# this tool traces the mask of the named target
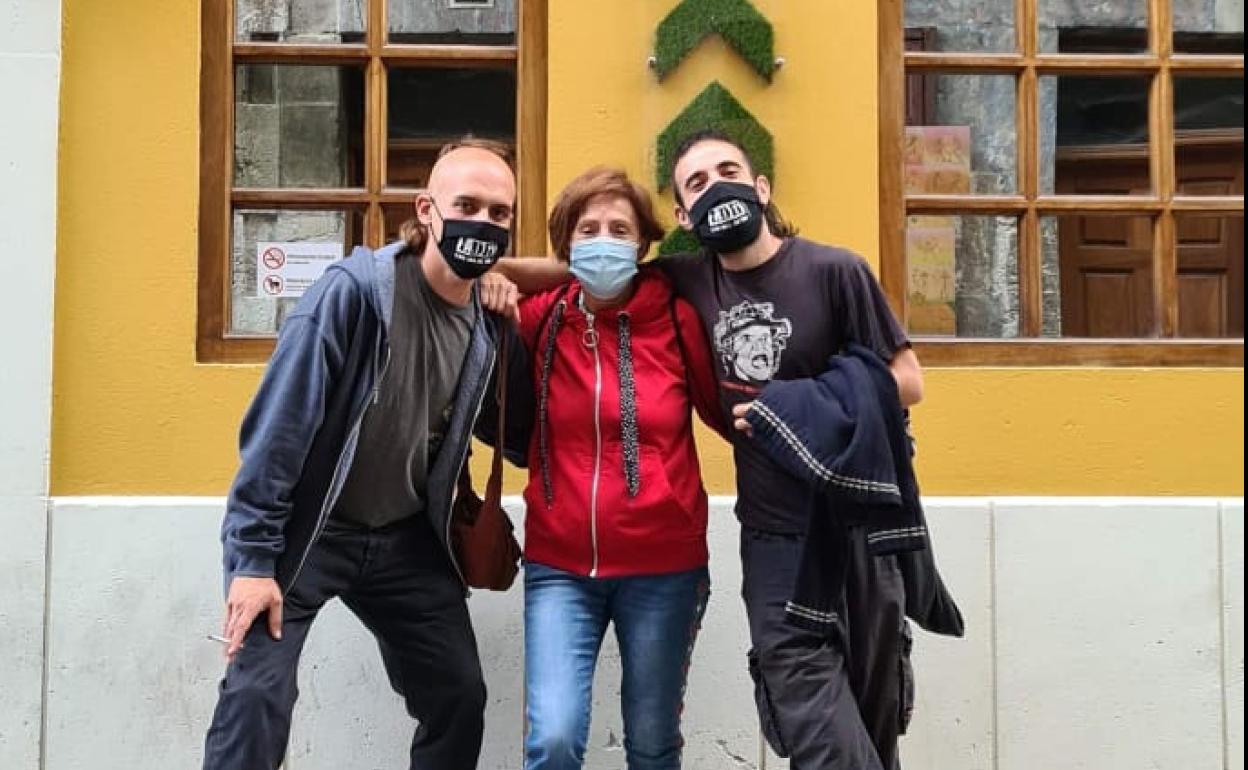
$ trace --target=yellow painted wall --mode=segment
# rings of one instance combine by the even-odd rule
[[[199,6],[194,0],[138,0],[126,3],[65,0],[52,476],[54,494],[222,494],[234,469],[236,426],[261,372],[258,366],[197,365],[194,360],[198,141]],[[768,88],[718,40],[707,41],[670,79],[658,85],[646,65],[655,25],[675,0],[550,0],[549,187],[551,194],[588,164],[620,164],[648,182],[655,134],[712,79],[719,79],[773,132],[777,141],[777,195],[784,210],[812,238],[841,243],[876,258],[875,4],[818,0],[755,0],[776,23],[778,51],[788,62]],[[1243,370],[952,369],[928,371],[928,399],[916,412],[922,482],[927,494],[1243,494]],[[731,461],[721,442],[703,441],[707,485],[716,493],[732,492]]]

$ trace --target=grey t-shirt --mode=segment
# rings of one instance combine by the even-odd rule
[[[864,260],[853,252],[789,237],[771,259],[750,271],[724,271],[717,258],[704,253],[666,257],[655,261],[672,280],[679,295],[694,305],[704,325],[716,365],[721,405],[730,422],[732,406],[754,399],[769,381],[814,377],[826,371],[829,359],[852,342],[868,347],[889,361],[909,340],[891,311],[880,287]],[[807,489],[779,466],[743,434],[734,432],[733,441],[738,493],[737,514],[742,523],[760,530],[790,534],[806,530]]]
[[[346,481],[332,514],[335,518],[371,527],[380,527],[425,511],[427,473],[440,445],[450,417],[460,373],[468,349],[476,312],[472,304],[459,308],[442,299],[426,282],[418,255],[404,254],[397,258],[395,297],[389,333],[390,357],[375,402],[368,407],[361,425],[358,447]]]

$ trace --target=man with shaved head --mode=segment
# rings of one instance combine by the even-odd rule
[[[321,606],[338,596],[377,638],[389,679],[418,725],[410,749],[411,770],[470,770],[476,767],[482,739],[485,688],[467,607],[465,585],[449,538],[453,489],[467,455],[470,436],[489,391],[500,336],[511,327],[483,314],[474,288],[477,278],[507,251],[516,195],[515,179],[505,146],[468,138],[443,148],[399,242],[374,252],[359,247],[312,286],[285,322],[259,389],[241,427],[240,467],[229,494],[222,532],[227,598],[222,636],[228,661],[205,751],[205,770],[276,770],[284,758],[297,691],[297,665],[306,636]],[[522,431],[512,431],[511,453],[521,458],[526,448]],[[510,370],[524,374],[528,367],[517,362]]]

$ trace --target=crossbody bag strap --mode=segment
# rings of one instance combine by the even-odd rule
[[[486,493],[487,499],[492,495],[501,500],[501,494],[506,416],[509,350],[510,335],[500,324],[500,338],[497,348],[498,363],[495,396],[497,411],[497,427],[490,474],[487,484]]]

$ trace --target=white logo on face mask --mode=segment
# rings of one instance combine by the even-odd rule
[[[738,200],[730,200],[716,206],[709,211],[707,219],[708,226],[715,232],[731,227],[748,220],[750,212],[745,203]]]
[[[498,246],[495,242],[481,240],[469,237],[463,237],[458,240],[455,251],[456,256],[470,263],[483,264],[492,263],[498,251]]]

